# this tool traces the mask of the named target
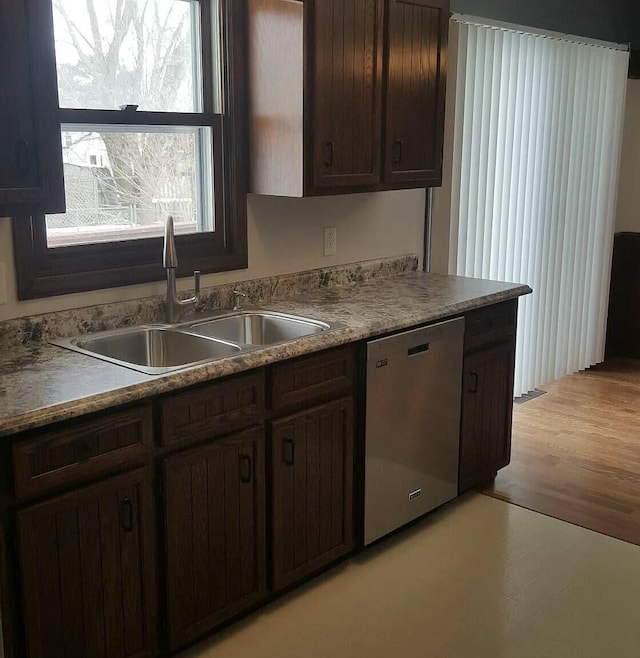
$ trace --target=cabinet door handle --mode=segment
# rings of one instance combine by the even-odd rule
[[[242,455],[240,458],[240,479],[242,483],[250,483],[252,479],[252,459],[247,455]]]
[[[292,440],[285,440],[283,446],[283,459],[286,465],[294,466],[295,456],[295,442]]]
[[[128,497],[123,500],[122,505],[123,518],[122,525],[125,532],[132,532],[134,525],[134,516],[133,503]]]
[[[470,377],[471,383],[469,389],[468,389],[470,393],[476,393],[478,390],[478,384],[479,378],[477,373],[473,372],[470,373]]]
[[[403,142],[400,140],[395,140],[393,146],[393,161],[395,165],[401,163],[403,155]]]
[[[330,167],[333,165],[334,149],[334,143],[331,141],[326,141],[323,145],[323,162],[325,167]]]
[[[30,168],[29,157],[29,146],[25,139],[18,139],[15,146],[15,153],[16,169],[19,176],[26,176],[29,172]]]

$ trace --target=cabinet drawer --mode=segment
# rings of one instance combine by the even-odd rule
[[[16,444],[13,448],[16,496],[20,499],[29,498],[59,487],[81,482],[127,466],[143,465],[149,461],[152,443],[152,415],[150,403],[136,408],[77,423],[62,429],[50,431],[39,435],[35,438]]]
[[[238,377],[184,393],[180,393],[164,398],[161,402],[162,430],[160,440],[162,446],[179,445],[226,434],[263,423],[264,413],[264,374],[260,372]]]
[[[465,339],[464,344],[465,350],[496,341],[515,333],[517,317],[517,300],[512,300],[472,311],[465,316]]]
[[[274,366],[272,370],[271,409],[275,411],[289,410],[338,397],[351,394],[353,382],[353,347],[346,347]]]

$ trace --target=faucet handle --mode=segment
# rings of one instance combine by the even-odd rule
[[[194,272],[194,282],[195,294],[196,298],[200,293],[201,287],[201,271],[197,270],[195,271]]]
[[[234,299],[234,303],[233,310],[236,311],[242,310],[242,300],[248,297],[247,293],[241,291],[237,289],[234,289],[233,292]]]

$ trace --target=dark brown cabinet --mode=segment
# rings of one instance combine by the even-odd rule
[[[514,376],[516,302],[508,302],[503,304],[473,312],[467,317],[465,342],[468,347],[464,355],[459,475],[459,492],[491,480],[500,468],[509,464],[511,452],[511,431],[513,404]]]
[[[353,542],[352,506],[353,502],[353,433],[352,398],[340,400],[273,422],[271,436],[272,502],[272,572],[274,590],[282,589],[352,550]]]
[[[16,497],[23,501],[73,485],[77,486],[115,472],[147,464],[151,458],[153,439],[152,404],[146,403],[122,411],[108,412],[97,418],[77,421],[65,428],[38,432],[36,436],[28,440],[16,443],[13,447],[14,486]]]
[[[382,32],[384,5],[382,0],[322,0],[314,3],[310,18],[313,25],[313,54],[309,83],[313,106],[310,122],[312,137],[312,178],[309,182],[312,189],[349,187],[376,184],[380,182],[380,161],[382,85]]]
[[[29,658],[141,657],[154,655],[156,644],[156,603],[153,534],[152,492],[149,469],[142,469],[19,511],[17,516],[26,643],[26,653]]]
[[[167,606],[170,648],[174,649],[207,632],[223,621],[256,604],[266,593],[265,560],[265,516],[264,441],[262,429],[256,429],[170,457],[164,461],[165,539],[167,585]]]
[[[160,444],[166,447],[179,447],[231,433],[263,423],[264,415],[264,373],[259,370],[252,373],[217,382],[185,392],[179,392],[163,398],[160,406],[161,412],[161,426]]]
[[[614,241],[606,343],[606,356],[639,359],[640,355],[640,233],[625,232],[616,234]]]
[[[389,184],[418,184],[431,187],[441,185],[445,103],[446,60],[449,16],[449,0],[388,0],[388,51],[386,81],[387,90],[386,111],[386,150],[384,178]]]
[[[447,43],[449,0],[314,0],[287,2],[283,0],[249,0],[249,46],[252,191],[262,195],[305,196],[441,185]]]
[[[64,196],[60,128],[57,115],[58,97],[52,22],[52,6],[50,0],[5,0],[0,11],[0,86],[3,90],[0,102],[0,216],[35,210],[54,212],[64,212]]]
[[[269,407],[275,413],[281,415],[340,397],[351,396],[353,392],[354,372],[354,353],[351,345],[275,365],[270,372],[270,386]]]

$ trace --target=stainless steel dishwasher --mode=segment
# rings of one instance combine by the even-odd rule
[[[457,496],[464,322],[464,317],[368,342],[367,349],[366,415],[365,446],[365,503],[364,544],[368,544]]]

